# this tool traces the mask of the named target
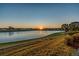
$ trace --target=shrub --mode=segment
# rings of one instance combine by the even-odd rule
[[[75,34],[71,36],[67,36],[66,39],[66,43],[67,45],[77,49],[78,47],[79,49],[79,33],[78,33],[76,34]]]

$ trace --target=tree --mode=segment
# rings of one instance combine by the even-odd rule
[[[64,31],[65,29],[65,32],[70,31],[79,31],[79,22],[73,22],[69,24],[62,24],[61,27]]]
[[[65,29],[65,32],[69,31],[69,25],[67,24],[62,24],[61,27],[64,31]]]
[[[77,30],[78,32],[79,28],[79,22],[73,22],[69,24],[70,30],[72,31],[76,31]]]
[[[11,26],[8,27],[9,30],[13,30],[15,28]]]

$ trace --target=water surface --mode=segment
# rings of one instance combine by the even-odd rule
[[[6,42],[10,42],[23,40],[31,39],[43,37],[48,35],[51,34],[58,32],[62,32],[60,31],[22,31],[20,32],[0,32],[0,43]]]

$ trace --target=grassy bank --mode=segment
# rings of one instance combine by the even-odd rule
[[[29,40],[25,40],[13,42],[4,43],[0,43],[0,55],[11,55],[15,56],[13,55],[22,56],[20,55],[25,56],[29,56],[27,55],[32,56],[30,55],[38,56],[36,55],[43,56],[53,56],[51,55],[56,56],[54,55],[60,56],[64,56],[62,55],[67,56],[65,55],[69,56],[67,55],[73,55],[75,51],[75,49],[73,49],[73,48],[66,45],[64,41],[65,41],[65,38],[67,34],[66,34],[62,32],[58,33],[56,33],[49,35],[45,37],[35,39]]]
[[[21,43],[26,42],[36,41],[35,40],[47,37],[52,36],[53,37],[65,34],[62,32],[59,33],[57,33],[51,34],[47,36],[39,38],[33,39],[24,40],[16,41],[12,42],[0,43],[0,47],[10,45]]]

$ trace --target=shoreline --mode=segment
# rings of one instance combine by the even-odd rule
[[[32,41],[41,39],[45,38],[49,36],[50,37],[51,36],[55,36],[59,34],[63,33],[65,32],[60,32],[51,34],[48,35],[43,37],[30,39],[17,41],[9,42],[4,42],[0,43],[0,48],[2,44],[3,45],[6,45],[11,44],[15,44],[27,41],[28,43],[28,41]]]
[[[60,32],[58,33],[50,34],[50,35],[40,38],[33,39],[29,40],[31,39],[28,40],[24,40],[13,42],[4,43],[0,43],[0,48],[2,44],[2,49],[1,47],[0,52],[2,52],[2,54],[0,54],[1,55],[5,55],[3,56],[8,55],[13,55],[11,56],[18,55],[16,56],[21,55],[31,55],[29,56],[33,55],[36,56],[37,55],[48,55],[46,56],[51,55],[55,55],[53,54],[58,55],[73,55],[73,52],[71,52],[75,50],[74,49],[70,47],[68,47],[68,46],[64,44],[64,42],[65,38],[64,40],[65,35],[64,32]],[[50,51],[52,52],[47,52],[49,53],[45,52],[45,53],[42,52],[42,50],[46,51]],[[63,52],[64,53],[60,53],[60,51],[63,51]],[[40,53],[37,52],[36,54],[36,51],[39,51]],[[3,51],[4,49],[5,51],[6,52]],[[68,50],[66,51],[63,50]],[[48,54],[45,54],[46,53],[47,53]],[[31,52],[32,51],[34,52]],[[54,52],[55,51],[57,52]],[[24,53],[26,54],[23,54]]]
[[[28,29],[24,30],[20,29],[16,30],[17,29],[7,30],[0,30],[0,32],[16,32],[27,31],[64,31],[60,28],[58,29],[41,29],[43,30],[37,29]]]
[[[58,34],[57,35],[65,32],[57,32],[59,33],[55,33],[47,35],[47,36],[36,38],[24,40],[17,41],[9,42],[0,42],[0,44],[4,44],[11,43],[21,42],[33,40],[44,38],[50,36],[56,36],[56,34]]]

